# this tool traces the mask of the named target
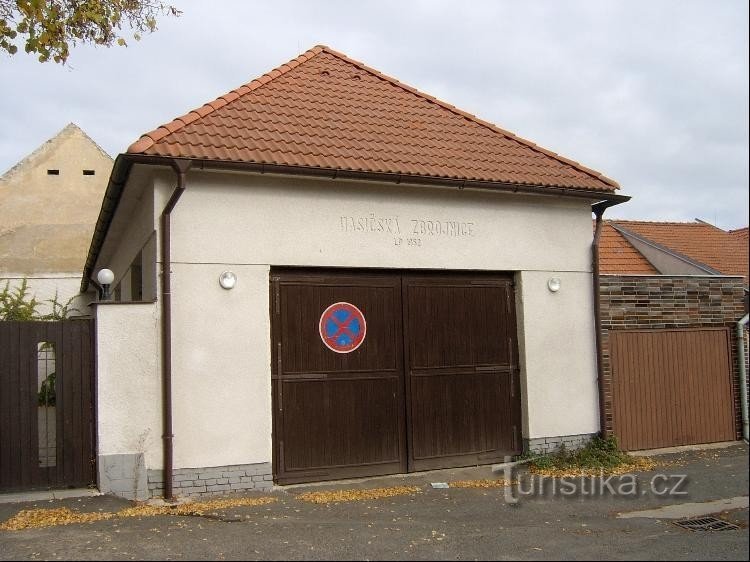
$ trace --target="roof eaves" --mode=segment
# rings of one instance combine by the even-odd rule
[[[112,219],[120,202],[122,191],[127,181],[133,164],[138,163],[142,156],[140,155],[120,154],[115,160],[107,185],[90,243],[81,279],[80,292],[85,293],[88,289],[91,281],[94,268],[104,241],[111,225]]]
[[[326,177],[334,179],[359,179],[392,183],[407,183],[425,185],[456,187],[462,189],[500,190],[515,193],[533,193],[554,196],[569,196],[583,198],[611,206],[629,201],[632,197],[614,193],[609,190],[582,188],[561,185],[499,182],[458,178],[370,171],[350,169],[258,163],[251,162],[204,159],[192,159],[195,169],[241,170],[254,172],[299,175],[314,177]],[[152,156],[153,159],[172,159],[169,157],[162,157]]]

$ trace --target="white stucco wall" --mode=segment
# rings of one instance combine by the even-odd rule
[[[269,270],[271,266],[305,266],[516,271],[518,282],[519,337],[523,374],[524,438],[591,433],[598,430],[594,335],[590,270],[591,226],[590,201],[402,185],[376,185],[363,182],[319,181],[248,174],[190,173],[184,194],[172,214],[173,351],[175,468],[271,462],[271,432]],[[153,423],[152,435],[160,435],[160,418],[144,413],[116,429],[115,419],[130,416],[130,405],[113,403],[107,406],[129,411],[111,414],[111,424],[100,427],[100,433],[115,432],[109,451],[131,445],[146,424]],[[113,383],[109,391],[147,395],[151,404],[158,404],[158,365],[141,358],[137,369],[153,369],[148,376],[137,374],[133,386],[119,390]],[[174,186],[173,172],[155,173],[152,213],[153,227]],[[237,287],[229,292],[220,288],[217,276],[228,268],[238,275]],[[148,469],[161,467],[159,440],[148,453]],[[547,289],[548,277],[561,277],[563,289],[553,296]],[[118,241],[107,254],[112,263],[126,263],[117,251]],[[113,319],[132,305],[107,308]],[[151,350],[158,335],[140,336]],[[138,317],[138,329],[151,330],[145,318]],[[112,356],[110,368],[124,372]]]
[[[195,173],[189,176],[188,186],[172,216],[172,260],[176,262],[400,268],[536,270],[590,271],[590,202],[418,186],[375,185],[363,182],[316,181],[233,174]],[[416,234],[423,226],[421,219],[463,224],[466,234],[461,236]],[[398,220],[399,234],[352,230],[351,218],[356,226],[372,218]],[[157,183],[161,196],[157,196],[156,208],[161,209],[175,182],[167,175],[167,181]],[[409,245],[409,238],[420,239],[421,246]]]
[[[519,350],[522,368],[522,396],[525,400],[523,436],[531,438],[574,435],[599,432],[595,334],[593,311],[592,275],[588,272],[521,271],[517,288],[517,305],[519,325]],[[557,293],[549,292],[546,282],[552,277],[560,279],[561,288]]]
[[[269,462],[271,458],[271,411],[269,285],[269,268],[265,265],[231,265],[239,281],[233,290],[221,289],[217,281],[224,266],[197,264],[173,264],[173,387],[176,467],[202,467]]]
[[[159,469],[162,465],[162,396],[160,370],[159,317],[157,304],[99,304],[95,307],[97,332],[97,455],[130,454],[144,454],[146,467]]]

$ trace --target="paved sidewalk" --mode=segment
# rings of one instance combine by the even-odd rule
[[[0,504],[8,503],[13,504],[25,502],[36,502],[52,500],[87,497],[93,497],[103,495],[97,489],[89,488],[79,488],[75,489],[68,489],[11,493],[4,493],[0,494]]]
[[[744,444],[726,448],[683,452],[659,457],[672,465],[637,475],[637,493],[632,495],[551,495],[520,496],[518,503],[509,503],[505,489],[432,489],[430,482],[493,477],[487,467],[343,483],[287,488],[270,493],[278,502],[269,505],[226,509],[227,522],[196,516],[164,516],[120,519],[20,531],[0,531],[0,559],[413,559],[669,559],[748,560],[748,508],[721,512],[719,516],[742,527],[738,530],[708,533],[683,530],[665,518],[643,517],[617,518],[623,514],[675,505],[742,498],[748,496],[748,448]],[[417,495],[326,505],[311,504],[295,499],[301,492],[346,488],[365,488],[412,485],[421,487]],[[28,507],[68,507],[85,511],[116,511],[130,503],[105,496],[42,502],[0,505],[0,522]],[[687,474],[679,490],[687,495],[661,496],[664,481],[656,478],[662,472],[672,485]]]

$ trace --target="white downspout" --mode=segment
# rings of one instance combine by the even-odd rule
[[[737,335],[738,347],[739,369],[740,397],[741,403],[742,427],[742,435],[745,442],[748,442],[748,396],[747,375],[745,353],[745,346],[744,331],[745,327],[748,323],[749,316],[747,313],[741,320],[737,322]]]

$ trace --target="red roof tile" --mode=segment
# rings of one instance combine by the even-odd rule
[[[145,135],[129,147],[128,153],[238,162],[286,165],[335,170],[345,170],[565,188],[610,192],[618,188],[617,183],[596,172],[390,78],[327,47],[317,46],[275,70]]]
[[[682,223],[678,222],[657,222],[612,220],[611,223],[650,241],[726,275],[739,275],[744,276],[747,284],[748,272],[748,236],[735,235],[705,222]]]
[[[748,241],[748,227],[732,230],[729,231],[729,234],[736,238],[736,239]]]
[[[606,220],[602,225],[599,252],[600,274],[651,274],[655,275],[659,273],[643,255],[633,246],[616,230]]]

